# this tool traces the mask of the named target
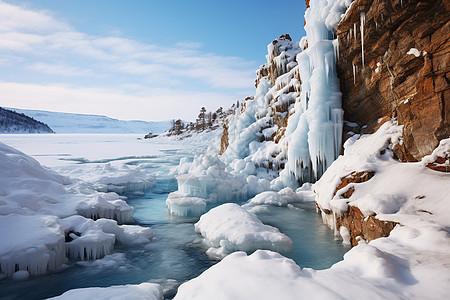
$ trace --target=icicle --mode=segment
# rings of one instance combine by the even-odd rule
[[[339,59],[339,39],[335,39],[334,41],[333,39],[333,45],[335,52],[334,50],[335,56],[335,61],[336,63]]]
[[[364,29],[365,17],[365,13],[363,12],[362,11],[360,15],[361,23],[361,40],[362,62],[362,66],[364,69]]]
[[[353,71],[354,85],[356,84],[356,66],[353,64],[352,63]]]
[[[354,36],[355,42],[357,38],[356,33],[357,35],[356,28],[356,23],[354,23],[354,29],[353,30]]]

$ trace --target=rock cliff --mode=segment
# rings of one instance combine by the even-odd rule
[[[396,117],[400,125],[404,125],[403,130],[403,145],[394,150],[402,161],[420,160],[437,146],[439,141],[450,136],[450,2],[445,0],[428,0],[424,1],[402,0],[356,0],[337,27],[337,34],[339,42],[339,58],[337,64],[343,98],[344,118],[361,126],[367,125],[365,133],[373,132],[381,121]]]
[[[438,145],[440,141],[450,136],[450,21],[450,2],[442,0],[415,1],[411,0],[355,0],[335,27],[328,28],[336,39],[333,43],[336,53],[336,63],[342,96],[345,124],[343,136],[343,142],[355,133],[373,133],[384,123],[394,118],[401,129],[401,141],[396,143],[386,142],[379,155],[387,153],[404,162],[417,161],[430,154]],[[280,177],[271,182],[271,188],[289,186],[320,178],[320,176],[298,177],[295,172],[296,168],[304,170],[310,167],[302,162],[291,162],[297,132],[293,129],[297,125],[299,113],[308,108],[308,94],[305,101],[302,97],[302,81],[310,79],[301,76],[304,67],[299,60],[304,52],[310,52],[315,45],[305,37],[298,43],[292,41],[290,36],[286,34],[273,41],[268,47],[267,63],[258,68],[255,86],[266,95],[258,105],[252,104],[258,97],[248,97],[233,121],[241,127],[248,126],[246,137],[254,135],[253,142],[249,138],[249,147],[253,143],[253,150],[240,151],[241,156],[232,156],[255,162],[256,168],[265,168],[276,173],[273,178]],[[326,223],[337,229],[344,227],[349,230],[349,242],[355,246],[359,236],[367,240],[389,235],[397,222],[379,221],[377,215],[365,216],[355,204],[344,213],[337,213],[331,208],[326,208],[317,203]],[[362,182],[369,181],[375,173],[368,170],[357,168],[341,175],[340,183],[329,197],[347,202],[356,200],[352,196]],[[433,161],[428,162],[427,167],[439,171],[449,171],[450,154],[442,153]],[[230,147],[228,137],[233,131],[226,127],[222,139],[221,155]],[[350,1],[335,1],[328,5],[349,5]],[[312,10],[317,9],[318,2],[313,2]],[[306,6],[310,7],[310,1],[306,1]],[[301,152],[308,149],[300,147]]]

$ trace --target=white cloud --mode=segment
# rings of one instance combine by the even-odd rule
[[[71,28],[66,23],[58,21],[50,15],[50,13],[46,11],[36,11],[0,1],[0,32],[22,31],[35,32],[51,31],[58,27],[61,30],[68,30]]]
[[[44,73],[49,74],[68,76],[85,76],[94,74],[90,70],[86,69],[82,69],[74,67],[61,64],[49,64],[40,62],[38,63],[32,64],[27,66],[27,68]]]
[[[196,112],[198,107],[212,103],[211,109],[231,103],[239,99],[228,95],[246,96],[253,88],[255,64],[237,57],[216,55],[202,51],[202,44],[193,42],[180,42],[171,47],[147,43],[116,36],[95,36],[77,31],[63,21],[58,20],[46,11],[37,11],[5,3],[0,1],[0,57],[16,56],[22,60],[16,69],[23,68],[24,72],[29,69],[45,74],[71,76],[70,86],[62,76],[52,79],[67,84],[63,86],[52,84],[38,85],[39,78],[27,84],[8,82],[8,74],[0,72],[0,80],[4,81],[0,86],[0,92],[3,99],[8,99],[9,106],[39,109],[39,105],[51,110],[75,111],[79,112],[108,114],[101,111],[107,109],[117,118],[121,112],[125,118],[131,118],[131,114],[142,114],[141,106],[149,109],[146,119],[152,116],[158,119],[170,117],[168,113],[158,113],[159,108],[168,111],[181,108],[171,115],[183,112],[185,119],[193,113],[184,106],[192,107]],[[82,77],[98,89],[87,89],[75,80]],[[127,88],[117,92],[117,86],[134,86],[148,87],[134,90]],[[107,76],[112,79],[108,86],[103,79]],[[126,94],[133,91],[133,95]]]
[[[139,93],[129,94],[119,90],[56,85],[25,84],[13,82],[0,82],[0,89],[2,96],[0,106],[29,109],[38,109],[63,112],[82,113],[95,113],[121,119],[164,120],[179,118],[193,121],[201,106],[206,106],[209,110],[215,110],[220,106],[225,107],[236,100],[236,96],[204,92],[180,91],[162,88],[150,89],[137,85],[126,86],[122,88],[136,89]]]

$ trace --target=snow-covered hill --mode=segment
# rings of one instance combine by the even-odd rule
[[[151,132],[160,134],[164,132],[170,128],[170,121],[151,122],[134,120],[132,121],[127,121],[115,119],[106,116],[98,115],[76,114],[35,110],[31,110],[12,108],[8,108],[14,111],[24,114],[49,125],[56,133],[138,133],[142,133],[142,134]]]
[[[18,113],[10,110],[4,109],[0,107],[0,133],[53,133],[52,129],[47,125],[32,118],[24,114]]]

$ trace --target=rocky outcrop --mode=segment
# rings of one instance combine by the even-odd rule
[[[375,239],[382,237],[387,237],[393,229],[397,223],[389,221],[383,221],[376,218],[376,215],[366,216],[355,206],[350,206],[348,211],[344,214],[340,215],[336,217],[336,227],[338,231],[343,227],[348,228],[350,235],[350,244],[355,247],[358,243],[360,237],[368,242]]]
[[[365,133],[373,132],[381,118],[396,117],[400,125],[404,125],[403,130],[404,145],[394,150],[398,157],[404,161],[420,160],[437,146],[439,141],[450,136],[450,2],[446,0],[426,0],[422,1],[406,0],[356,0],[338,26],[337,33],[339,41],[339,59],[337,63],[343,97],[344,118],[361,126],[366,125]]]
[[[450,172],[450,157],[437,157],[435,161],[430,163],[427,163],[426,166],[427,167],[433,170],[443,172]]]
[[[221,138],[221,141],[220,154],[223,154],[228,147],[229,143],[228,136],[228,127],[225,123],[223,126],[223,130]]]
[[[334,193],[335,196],[341,189],[343,189],[352,183],[362,183],[367,181],[371,179],[375,174],[376,173],[372,171],[368,171],[358,172],[355,171],[342,178],[340,183],[337,187]],[[350,198],[354,191],[354,187],[351,187],[351,188],[345,191],[341,196],[341,197],[346,198]]]
[[[344,227],[348,230],[349,236],[349,243],[353,246],[357,245],[359,240],[362,239],[369,241],[382,237],[387,237],[391,231],[397,224],[396,222],[379,220],[375,213],[369,216],[365,216],[358,207],[350,205],[347,211],[337,213],[332,210],[322,210],[316,202],[317,211],[322,212],[323,219],[327,222],[329,226],[340,232],[342,227]],[[340,182],[335,190],[334,195],[338,194],[340,198],[347,199],[351,197],[359,184],[369,181],[376,173],[372,171],[364,171],[358,172],[354,171],[346,176],[342,177]]]
[[[357,245],[359,237],[367,241],[370,241],[382,237],[387,237],[392,229],[394,228],[397,223],[388,221],[381,221],[376,218],[376,215],[366,216],[360,211],[358,207],[350,206],[347,212],[336,216],[335,221],[336,230],[340,230],[342,226],[348,229],[350,236],[350,242],[352,246]],[[341,190],[345,189],[348,185],[361,183],[369,181],[376,173],[372,171],[355,172],[355,171],[342,178],[340,183],[337,187],[334,194],[336,195]],[[354,185],[341,194],[341,198],[350,198],[355,190]]]

